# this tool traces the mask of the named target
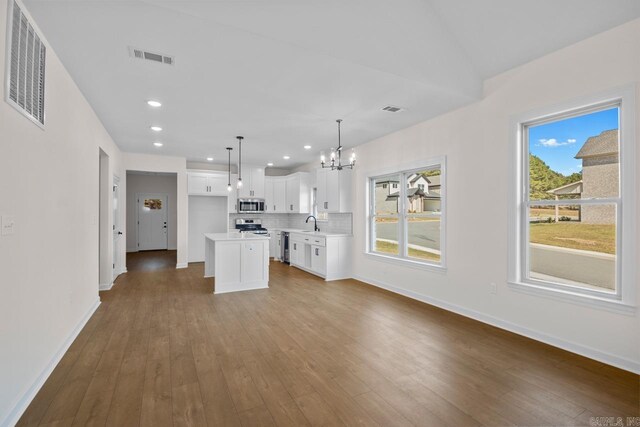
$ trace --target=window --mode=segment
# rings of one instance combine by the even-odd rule
[[[633,267],[633,236],[625,237],[623,231],[627,227],[632,230],[634,202],[622,200],[634,196],[633,165],[632,138],[633,132],[631,99],[626,95],[593,102],[584,107],[564,109],[518,122],[518,174],[514,191],[517,206],[512,231],[515,256],[510,260],[510,281],[515,284],[582,297],[590,297],[602,300],[629,300],[633,286],[627,286],[627,292],[622,291],[625,283],[635,283]]]
[[[444,266],[443,242],[444,238],[444,167],[442,161],[419,168],[369,178],[369,242],[368,253],[408,262],[442,267]]]
[[[8,65],[6,98],[9,103],[30,119],[40,126],[44,125],[45,64],[46,56],[46,47],[15,1],[11,1],[10,17],[9,45],[7,61]]]

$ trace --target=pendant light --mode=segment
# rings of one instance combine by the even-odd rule
[[[349,168],[353,169],[355,165],[355,150],[352,148],[349,164],[342,165],[341,160],[341,155],[343,148],[341,144],[341,125],[342,119],[336,120],[338,127],[338,146],[336,150],[332,149],[330,156],[330,163],[326,165],[326,161],[324,153],[321,153],[321,168],[329,168],[332,170],[341,170],[344,168]]]
[[[232,191],[231,180],[231,151],[234,149],[231,147],[226,147],[226,149],[228,152],[228,185],[227,189],[229,193],[230,192]]]
[[[242,184],[241,167],[241,160],[242,162],[241,155],[241,146],[242,140],[245,138],[242,136],[237,136],[238,142],[238,154],[239,152],[238,161],[238,176],[237,187],[238,189],[242,187],[243,183]]]

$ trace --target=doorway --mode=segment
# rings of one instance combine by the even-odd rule
[[[142,193],[137,195],[138,229],[138,250],[164,250],[168,249],[168,195],[157,193]]]

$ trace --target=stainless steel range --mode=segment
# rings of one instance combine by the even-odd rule
[[[238,218],[235,222],[235,226],[236,230],[242,233],[251,233],[265,235],[269,234],[268,230],[261,225],[261,220],[257,219],[246,219]]]

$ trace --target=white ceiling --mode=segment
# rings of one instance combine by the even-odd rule
[[[95,1],[24,0],[28,9],[114,139],[124,151],[183,156],[195,162],[213,155],[216,163],[226,163],[226,146],[236,146],[235,135],[244,135],[243,162],[288,168],[317,159],[319,151],[336,145],[336,118],[343,118],[343,145],[352,147],[479,99],[483,79],[639,16],[639,0],[363,0]],[[128,45],[176,57],[174,67],[129,58]],[[388,103],[408,110],[396,114],[380,111]],[[164,104],[159,110],[146,106],[147,99],[157,99]],[[165,128],[159,135],[148,129],[153,124]],[[153,147],[153,140],[165,143],[161,149]],[[303,150],[305,144],[313,145],[311,150]]]

